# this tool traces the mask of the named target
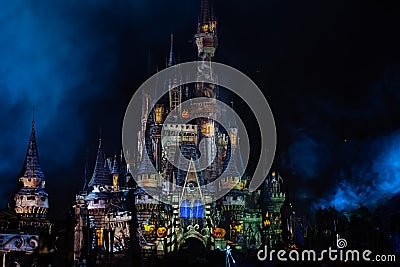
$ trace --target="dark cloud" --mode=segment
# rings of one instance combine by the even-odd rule
[[[61,187],[66,185],[67,181],[74,181],[64,177],[65,170],[83,164],[76,161],[88,134],[88,126],[93,120],[90,110],[93,105],[109,94],[116,76],[118,59],[118,35],[109,24],[110,19],[116,20],[115,12],[120,14],[120,23],[129,23],[128,11],[134,14],[133,7],[128,1],[122,6],[111,7],[107,2],[89,1],[70,1],[64,2],[44,1],[14,1],[2,4],[0,14],[0,23],[2,27],[0,37],[0,61],[1,115],[0,119],[1,129],[0,149],[3,158],[8,158],[0,164],[0,171],[2,187],[2,206],[4,206],[6,197],[15,185],[15,178],[22,166],[30,132],[30,124],[33,106],[35,110],[37,136],[42,164],[48,175],[50,188],[55,189],[54,183]]]

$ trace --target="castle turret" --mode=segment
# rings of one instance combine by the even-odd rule
[[[132,219],[131,212],[124,208],[124,193],[120,188],[120,170],[124,165],[122,158],[119,166],[117,156],[106,159],[103,151],[101,138],[100,138],[94,170],[86,192],[82,192],[76,196],[76,203],[74,206],[76,220],[74,242],[74,260],[76,264],[83,263],[87,256],[94,251],[98,251],[102,256],[103,260],[109,261],[113,253],[122,253],[127,250],[126,243],[130,233],[129,222]]]
[[[107,213],[110,209],[113,196],[111,192],[112,190],[112,180],[110,176],[110,171],[106,161],[104,153],[102,147],[101,139],[100,138],[98,149],[95,166],[92,177],[88,185],[89,189],[89,192],[85,199],[87,206],[87,211],[90,218],[91,224],[95,226],[92,230],[92,248],[98,246],[102,246],[104,242],[103,233],[103,229],[106,224],[105,219],[103,215]]]
[[[44,191],[46,179],[40,165],[38,149],[36,141],[35,122],[33,117],[30,138],[23,166],[17,178],[17,187],[10,200],[7,210],[2,210],[0,216],[1,225],[0,230],[0,249],[2,256],[2,266],[29,266],[34,265],[38,258],[38,253],[50,250],[53,245],[47,241],[52,233],[52,225],[46,217],[49,208],[48,199],[48,194]]]
[[[213,11],[210,7],[208,0],[201,0],[201,9],[199,17],[197,33],[195,36],[196,40],[196,44],[198,48],[198,55],[199,59],[206,60],[210,61],[214,56],[218,44],[217,31],[217,22]]]
[[[137,173],[137,182],[139,186],[144,187],[157,187],[158,185],[158,173],[155,169],[152,162],[149,157],[145,148],[142,152],[142,157]]]
[[[33,217],[39,217],[44,218],[48,211],[49,206],[48,203],[48,194],[44,191],[46,179],[40,165],[37,145],[35,133],[35,122],[33,118],[30,138],[24,164],[18,176],[18,191],[14,196],[12,206],[17,214],[21,214],[22,216]]]
[[[265,232],[265,239],[266,244],[270,247],[276,247],[281,245],[282,241],[282,223],[283,225],[281,210],[286,197],[286,193],[281,190],[283,181],[283,179],[278,172],[272,171],[266,178],[263,184],[261,191],[261,199],[260,203],[262,207],[263,219],[263,228]]]

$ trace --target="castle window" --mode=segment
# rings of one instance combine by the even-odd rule
[[[183,218],[190,218],[191,209],[189,200],[186,200],[182,201],[180,209],[180,217]]]
[[[204,208],[200,200],[195,200],[194,203],[192,217],[195,218],[203,218],[204,216]]]
[[[103,244],[103,228],[99,229],[97,229],[96,232],[97,240],[97,244],[98,246],[102,246]]]
[[[29,196],[28,195],[27,200],[35,200],[35,196]]]
[[[94,199],[94,204],[98,204],[99,202],[99,200],[98,199]]]

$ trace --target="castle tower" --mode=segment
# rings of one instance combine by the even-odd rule
[[[108,186],[112,186],[112,182],[109,175],[110,175],[110,171],[108,167],[107,166],[106,159],[103,150],[102,145],[102,141],[103,140],[99,139],[99,143],[95,166],[92,177],[88,184],[89,188],[93,191],[99,191],[103,189]]]
[[[33,117],[30,138],[24,164],[18,176],[18,191],[13,197],[13,203],[10,204],[17,214],[19,214],[24,217],[30,217],[45,218],[49,208],[48,199],[48,194],[44,191],[46,179],[40,165],[37,145],[35,133],[35,122]]]
[[[137,148],[138,148],[137,152],[141,153],[145,147],[147,143],[148,139],[148,135],[152,117],[151,119],[152,114],[150,114],[148,118],[147,115],[150,111],[149,108],[151,104],[152,100],[150,94],[147,92],[143,92],[142,96],[142,100],[141,125],[141,129],[138,133],[138,144]],[[139,161],[134,163],[135,165],[140,162],[141,156],[143,155],[139,154],[137,159],[139,160]],[[137,166],[130,166],[133,174],[133,171],[137,171],[133,168]]]
[[[155,256],[157,251],[156,247],[157,235],[157,227],[159,223],[159,212],[161,208],[161,203],[146,192],[147,191],[151,191],[152,195],[157,193],[159,182],[158,172],[154,169],[152,160],[149,157],[145,148],[142,150],[142,158],[138,170],[136,174],[137,178],[138,187],[134,192],[136,213],[138,228],[136,234],[138,235],[139,243],[139,247],[141,254],[144,259],[148,259]]]
[[[284,202],[286,198],[286,194],[282,189],[283,179],[278,172],[272,171],[266,178],[262,186],[261,195],[261,203],[263,211],[263,228],[265,232],[266,244],[270,247],[276,247],[281,245],[282,241],[282,223],[281,209]]]
[[[198,23],[197,32],[195,36],[197,48],[198,48],[198,56],[200,60],[207,61],[211,61],[214,56],[218,44],[217,31],[217,22],[213,11],[209,4],[209,0],[201,0],[201,10],[199,15],[199,19]]]
[[[100,248],[104,246],[105,242],[105,229],[107,228],[107,224],[105,216],[110,208],[112,196],[111,192],[112,190],[112,181],[110,175],[110,173],[102,147],[101,139],[100,138],[95,166],[92,177],[88,184],[89,192],[85,198],[87,205],[87,210],[91,227],[91,231],[92,248]]]
[[[210,63],[213,59],[218,42],[217,33],[217,23],[213,12],[210,7],[208,0],[202,0],[197,30],[195,36],[198,53],[198,59],[199,63],[197,76],[200,79],[208,78],[214,81],[214,79]],[[197,119],[197,123],[199,127],[199,142],[203,141],[202,145],[199,148],[203,157],[203,162],[213,162],[213,155],[217,154],[215,143],[218,130],[214,121],[217,115],[215,106],[212,101],[207,107],[195,107],[195,113],[198,112],[201,114],[207,113],[208,118],[202,118],[196,114]],[[213,99],[217,99],[217,88],[214,83],[196,83],[195,94],[198,97],[207,97]],[[216,179],[217,173],[217,165],[215,162],[211,164],[204,164],[209,166],[204,173],[205,179],[208,183]]]
[[[229,164],[226,168],[223,174],[220,185],[222,189],[227,189],[232,188],[222,199],[222,204],[221,208],[223,212],[222,215],[225,218],[224,223],[225,224],[220,226],[225,229],[226,233],[226,239],[230,241],[235,248],[240,250],[243,245],[243,236],[244,230],[243,219],[243,215],[246,205],[245,193],[243,191],[241,187],[241,173],[238,168],[237,162],[238,156],[238,150],[234,150],[232,154],[230,154]]]
[[[93,174],[85,190],[76,195],[76,203],[74,206],[75,215],[74,256],[74,261],[76,265],[85,264],[93,264],[90,257],[93,253],[97,253],[97,260],[104,262],[111,262],[115,254],[124,254],[128,249],[128,242],[130,234],[130,222],[132,218],[131,213],[125,207],[125,195],[124,188],[121,188],[120,175],[126,175],[120,170],[124,165],[122,157],[119,167],[117,157],[106,159],[102,146],[102,142],[100,138]]]
[[[161,133],[162,125],[164,118],[163,119],[165,110],[164,105],[160,104],[156,104],[155,109],[155,123],[153,123],[150,127],[150,136],[152,144],[153,158],[155,163],[155,167],[158,172],[161,172],[162,168],[162,154]]]
[[[8,209],[2,210],[1,218],[0,241],[0,248],[3,266],[31,266],[37,263],[39,253],[48,251],[52,248],[52,244],[48,242],[52,231],[52,225],[46,217],[49,208],[48,199],[48,194],[44,191],[45,185],[45,176],[41,168],[35,134],[35,122],[33,117],[30,138],[23,166],[17,178],[17,186],[16,190],[13,194],[8,205]]]

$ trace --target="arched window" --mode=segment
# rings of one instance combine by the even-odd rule
[[[200,200],[195,200],[194,203],[193,208],[193,212],[192,217],[195,218],[203,218],[204,216],[204,209],[202,204]]]
[[[191,212],[190,204],[189,200],[184,200],[181,202],[180,211],[180,217],[183,218],[190,218]]]

